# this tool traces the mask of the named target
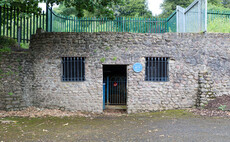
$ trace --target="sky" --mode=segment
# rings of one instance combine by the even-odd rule
[[[152,12],[154,16],[159,14],[163,11],[160,9],[160,4],[163,3],[163,0],[148,0],[148,4],[149,8]]]
[[[149,8],[152,12],[154,16],[159,14],[163,11],[160,9],[160,4],[163,3],[163,0],[148,0],[148,4]],[[39,3],[39,7],[43,7],[42,8],[45,12],[46,7],[45,9],[46,5],[45,3]]]

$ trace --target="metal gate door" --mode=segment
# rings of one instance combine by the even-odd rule
[[[104,81],[104,96],[105,102],[104,100],[105,105],[126,105],[127,96],[126,77],[107,77]]]

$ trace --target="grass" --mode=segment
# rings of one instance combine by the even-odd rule
[[[213,33],[230,33],[230,25],[229,27],[230,23],[230,19],[222,18],[221,17],[213,19],[208,22],[208,32]]]
[[[3,36],[0,36],[0,41],[1,45],[0,43],[0,48],[7,48],[15,46],[17,46],[17,43],[15,39],[14,41],[14,39]]]

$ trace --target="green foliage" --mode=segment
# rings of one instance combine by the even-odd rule
[[[106,17],[110,19],[114,19],[116,17],[141,17],[148,18],[153,17],[152,14],[152,12],[148,9],[147,0],[113,0],[115,1],[107,4],[110,5],[106,8],[96,8],[92,10],[86,9],[81,10],[72,6],[68,5],[67,7],[66,3],[62,3],[58,8],[54,8],[54,11],[59,14],[66,16],[88,17]]]
[[[226,107],[226,105],[219,105],[221,106],[217,108],[221,110],[224,111],[225,111]]]
[[[191,4],[194,0],[164,0],[164,1],[161,5],[161,7],[163,11],[161,15],[159,16],[163,17],[167,17],[171,15],[176,9],[177,4],[178,5],[184,8],[185,8]],[[230,7],[230,1],[228,0],[208,0],[208,10],[213,10],[228,11]]]
[[[9,92],[8,95],[13,95],[13,92]]]
[[[101,58],[100,60],[102,63],[105,62],[105,57]]]
[[[152,14],[152,13],[148,8],[147,0],[123,0],[123,4],[121,5],[115,5],[113,9],[114,9],[115,13],[115,16],[118,17],[136,17],[149,18],[153,17]]]
[[[98,15],[105,15],[103,16],[104,18],[106,14],[107,16],[105,17],[111,17],[109,16],[113,15],[113,10],[111,9],[113,5],[116,5],[122,1],[120,0],[102,0],[98,1],[92,0],[55,0],[50,0],[50,4],[51,3],[55,2],[59,4],[60,3],[64,5],[59,8],[56,9],[56,12],[60,12],[61,13],[66,14],[66,16],[74,15],[78,17],[83,17],[85,16],[84,12],[87,11],[87,12],[95,14],[94,16],[99,17]]]
[[[229,19],[218,17],[216,17],[216,18],[209,21],[208,24],[207,28],[208,32],[212,32],[223,33],[230,33]]]
[[[209,3],[208,4],[208,11],[214,11],[225,12],[229,11],[228,12],[230,11],[230,7],[228,8],[225,7],[220,5],[216,5]]]
[[[113,60],[116,61],[117,59],[117,57],[113,57]]]
[[[24,10],[28,11],[25,13],[32,13],[36,12],[36,13],[41,11],[41,8],[38,7],[38,3],[41,2],[43,2],[43,0],[28,0],[30,1],[26,0],[1,0],[0,2],[0,6],[10,6],[8,7],[12,6],[17,7],[21,12],[22,14]]]
[[[108,45],[106,48],[106,51],[110,50],[110,47]]]
[[[0,50],[3,51],[8,51],[10,46],[11,47],[12,47],[17,45],[16,41],[14,39],[3,36],[0,36],[0,44],[1,42],[0,46]]]
[[[29,49],[29,43],[20,43],[20,47],[24,49]]]
[[[163,10],[161,15],[159,16],[163,17],[167,17],[171,15],[176,9],[177,4],[178,5],[185,8],[186,7],[190,5],[194,0],[164,0],[164,1],[161,5],[162,10]]]

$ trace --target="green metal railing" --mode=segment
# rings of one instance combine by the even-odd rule
[[[4,6],[0,8],[0,36],[5,36],[13,38],[18,40],[18,42],[29,42],[31,35],[36,33],[36,28],[41,28],[49,32],[121,32],[144,33],[158,33],[173,32],[177,32],[177,15],[176,11],[171,14],[168,18],[136,18],[118,17],[114,19],[104,18],[81,18],[65,16],[59,15],[53,12],[51,8],[47,8],[46,13],[42,12],[38,13],[31,13],[25,10],[21,11],[17,8]],[[230,12],[208,11],[207,15],[208,25],[214,22],[221,21],[220,25],[224,22],[226,24],[230,23]],[[24,13],[30,13],[28,14],[22,14]]]
[[[123,32],[144,33],[163,33],[167,32],[167,19],[165,18],[134,18],[118,17],[114,19],[102,18],[79,18],[75,17],[63,16],[57,14],[52,11],[52,9],[49,9],[48,18],[49,24],[48,31],[51,32]]]
[[[223,19],[221,20],[229,21],[229,25],[230,23],[230,11],[222,11],[210,10],[207,12],[208,18],[207,19],[208,23],[215,21],[217,19]]]
[[[13,38],[18,40],[18,42],[29,42],[31,35],[36,33],[36,29],[39,28],[43,28],[43,30],[46,26],[46,20],[45,22],[46,16],[44,12],[39,13],[23,14],[25,13],[29,13],[28,11],[24,10],[25,11],[20,11],[18,8],[12,7],[3,6],[2,8],[0,5],[0,36],[5,36]]]

